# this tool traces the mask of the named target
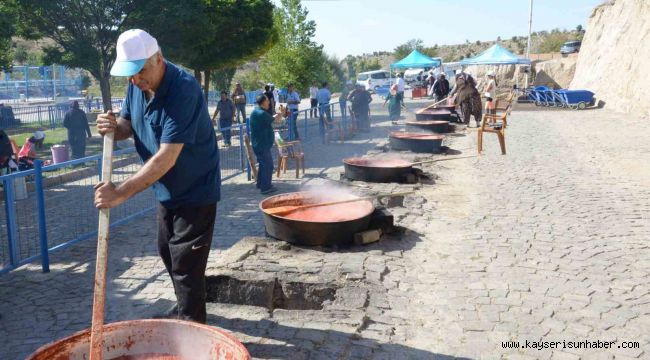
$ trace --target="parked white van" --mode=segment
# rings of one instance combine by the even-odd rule
[[[370,71],[357,74],[357,84],[363,85],[367,90],[374,90],[378,88],[383,87],[390,86],[391,82],[395,83],[395,78],[391,78],[389,72],[385,70],[377,70],[373,71]]]

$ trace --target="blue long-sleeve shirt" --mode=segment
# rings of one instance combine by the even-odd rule
[[[322,88],[318,90],[317,95],[317,100],[319,104],[329,104],[331,97],[331,92],[326,88]]]

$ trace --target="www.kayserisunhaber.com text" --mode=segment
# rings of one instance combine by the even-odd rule
[[[628,348],[635,349],[640,347],[640,343],[635,341],[624,341],[620,342],[616,341],[589,340],[573,341],[561,340],[563,341],[533,341],[527,340],[522,342],[518,341],[506,341],[501,343],[502,348],[507,349],[535,349],[539,350],[548,349],[608,349],[619,348],[624,349]]]

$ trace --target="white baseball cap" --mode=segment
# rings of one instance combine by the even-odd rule
[[[118,37],[116,48],[117,54],[115,62],[111,69],[110,74],[114,76],[131,76],[137,74],[144,66],[148,58],[159,52],[159,47],[156,39],[145,31],[138,29],[132,29],[124,32]]]

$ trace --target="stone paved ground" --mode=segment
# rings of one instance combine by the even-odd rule
[[[643,131],[647,121],[603,111],[531,111],[523,109],[513,113],[507,134],[508,156],[499,156],[496,138],[486,138],[487,151],[482,157],[425,165],[422,169],[437,176],[434,184],[400,185],[338,182],[341,157],[379,152],[391,124],[380,116],[372,133],[344,145],[316,146],[308,160],[309,173],[300,183],[287,174],[279,185],[282,191],[296,190],[302,182],[318,186],[335,183],[363,193],[416,189],[417,193],[404,199],[404,205],[390,208],[404,232],[368,246],[334,250],[295,247],[261,238],[264,233],[256,205],[262,197],[240,177],[224,185],[224,200],[219,207],[218,229],[210,262],[210,286],[251,287],[260,291],[277,290],[284,298],[278,303],[246,306],[234,296],[225,303],[210,303],[210,323],[230,330],[246,344],[254,357],[264,359],[431,359],[454,357],[485,359],[621,359],[650,357],[649,237],[650,233],[650,135]],[[42,274],[34,263],[0,278],[0,359],[20,359],[43,343],[89,326],[94,247],[91,241],[53,255],[53,273]],[[107,304],[108,321],[146,317],[172,303],[173,293],[151,240],[155,232],[151,215],[113,231],[111,238],[111,279]],[[503,349],[502,341],[554,341],[618,341],[611,350],[544,349]],[[471,129],[451,138],[448,144],[459,153],[474,154],[475,134]],[[637,349],[619,349],[623,341],[639,342]],[[409,159],[424,158],[408,154],[402,154]]]

